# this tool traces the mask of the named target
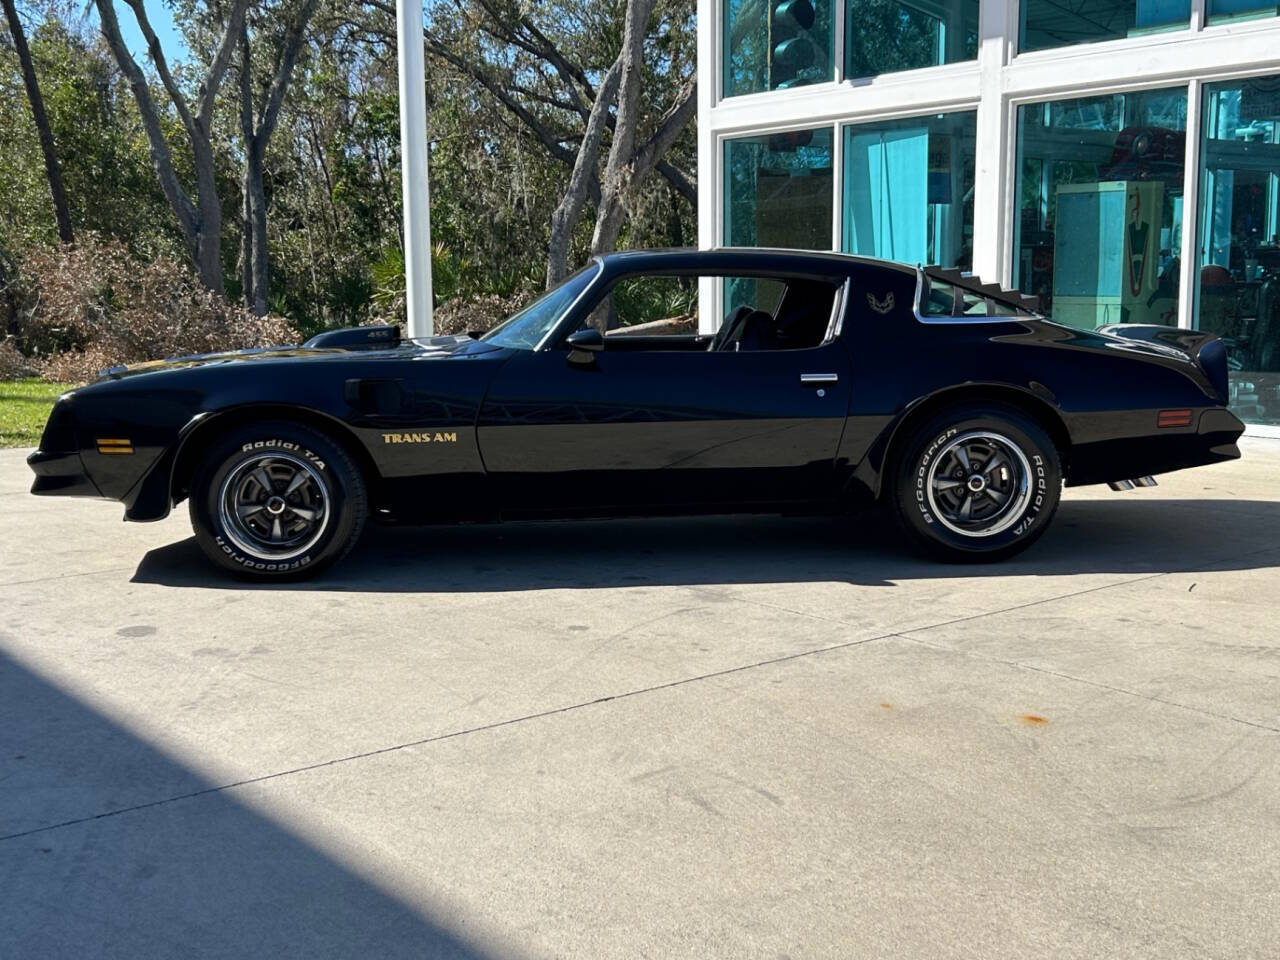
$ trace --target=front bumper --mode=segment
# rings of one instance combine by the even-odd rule
[[[52,452],[38,449],[27,457],[28,464],[36,475],[31,490],[32,494],[103,498],[102,494],[87,473],[78,451]]]
[[[102,498],[103,494],[89,475],[81,455],[77,432],[77,419],[72,408],[72,394],[62,396],[53,407],[41,438],[39,449],[28,456],[27,461],[36,477],[31,489],[32,494]]]

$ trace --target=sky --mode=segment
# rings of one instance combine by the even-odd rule
[[[188,51],[181,35],[174,25],[170,9],[160,0],[145,0],[145,7],[148,18],[159,40],[167,60],[173,65],[187,58]],[[116,13],[123,38],[140,65],[146,68],[146,46],[132,10],[124,2],[116,2]]]

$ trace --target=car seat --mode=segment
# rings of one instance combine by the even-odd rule
[[[745,304],[737,308],[729,314],[709,346],[708,351],[734,351],[742,349],[762,350],[770,349],[773,327],[773,316]],[[749,329],[751,346],[743,346],[742,341],[748,334]]]
[[[777,339],[777,328],[773,317],[766,312],[757,310],[747,315],[741,322],[741,334],[738,338],[736,346],[739,351],[760,351],[774,349],[778,346]]]

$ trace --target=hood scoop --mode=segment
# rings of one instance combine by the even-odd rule
[[[394,346],[401,341],[400,325],[395,324],[352,327],[323,332],[306,341],[302,346],[306,348],[334,348],[350,350],[369,349],[382,349]]]

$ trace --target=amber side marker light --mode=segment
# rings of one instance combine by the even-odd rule
[[[1158,428],[1173,428],[1190,426],[1192,421],[1192,411],[1188,409],[1161,410],[1158,414]]]
[[[96,440],[98,453],[106,455],[112,455],[133,454],[134,450],[130,439],[106,439],[100,438]]]

